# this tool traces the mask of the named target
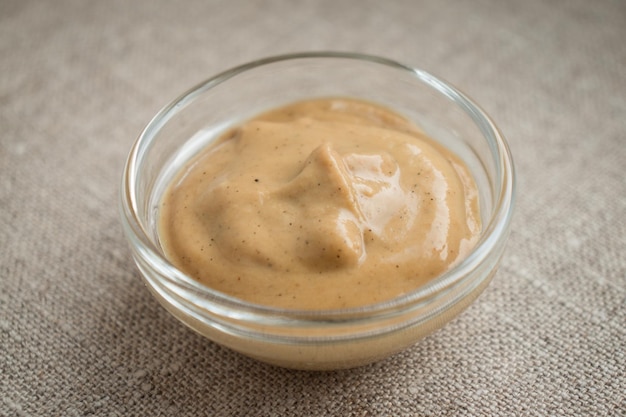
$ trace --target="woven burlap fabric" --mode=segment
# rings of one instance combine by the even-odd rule
[[[0,416],[200,416],[330,416],[449,416],[626,415],[626,2],[614,1],[377,1],[238,2],[222,1],[0,1]],[[123,162],[136,136],[159,108],[183,91],[218,71],[264,56],[288,52],[324,49],[364,52],[386,56],[431,71],[463,89],[491,114],[510,141],[518,172],[518,200],[511,238],[500,270],[484,294],[459,318],[412,348],[385,361],[350,371],[315,373],[291,371],[260,364],[207,341],[181,325],[160,307],[143,285],[132,262],[118,221],[117,198]]]

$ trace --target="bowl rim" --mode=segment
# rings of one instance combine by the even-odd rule
[[[174,285],[194,293],[194,298],[220,310],[226,313],[236,311],[239,319],[249,315],[283,317],[310,321],[343,320],[350,317],[378,317],[420,305],[462,282],[506,236],[512,218],[515,195],[515,175],[513,159],[505,138],[490,117],[471,99],[454,86],[424,70],[402,64],[394,60],[378,56],[353,52],[318,51],[284,54],[263,58],[230,68],[193,86],[161,109],[146,125],[132,146],[124,167],[120,192],[119,209],[125,234],[129,242],[138,255],[150,261],[161,277]],[[136,177],[141,159],[146,153],[157,133],[171,118],[205,92],[239,74],[263,66],[288,61],[313,59],[347,59],[382,65],[410,73],[420,81],[450,99],[472,119],[489,144],[492,154],[497,160],[495,176],[498,182],[493,190],[495,197],[493,211],[476,245],[466,257],[443,274],[414,290],[388,300],[363,306],[339,309],[317,310],[287,309],[252,303],[213,289],[195,280],[177,268],[163,256],[145,229],[141,220],[136,195]]]

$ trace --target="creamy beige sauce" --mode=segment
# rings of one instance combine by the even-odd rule
[[[303,309],[329,309],[362,306],[391,299],[415,289],[444,272],[467,255],[477,240],[481,229],[477,188],[468,169],[459,158],[399,115],[375,104],[343,98],[299,102],[265,113],[229,131],[191,161],[167,189],[160,208],[159,237],[166,255],[174,265],[209,287],[250,302],[277,307]]]

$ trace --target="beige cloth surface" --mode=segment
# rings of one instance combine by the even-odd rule
[[[299,416],[626,415],[626,1],[526,1],[255,1],[0,1],[0,415],[5,416],[187,416],[294,415]],[[518,204],[511,237],[499,274],[477,302],[443,329],[403,353],[370,366],[342,372],[310,373],[279,369],[250,360],[199,337],[165,312],[145,289],[132,262],[118,221],[117,198],[122,166],[134,139],[156,111],[184,90],[219,71],[264,56],[288,52],[328,49],[378,54],[429,70],[463,89],[491,114],[510,141],[518,171]]]

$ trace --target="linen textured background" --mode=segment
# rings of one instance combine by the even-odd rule
[[[292,415],[299,416],[626,415],[626,2],[617,0],[494,1],[256,1],[36,1],[0,0],[0,416],[187,416]],[[379,363],[349,371],[313,373],[286,370],[258,363],[211,343],[184,327],[161,308],[143,285],[130,258],[118,219],[117,202],[121,172],[127,153],[142,128],[159,109],[183,91],[219,71],[264,56],[311,50],[355,51],[385,56],[435,73],[469,94],[493,117],[511,144],[518,175],[518,197],[512,235],[499,273],[479,300],[449,325],[408,350]]]

